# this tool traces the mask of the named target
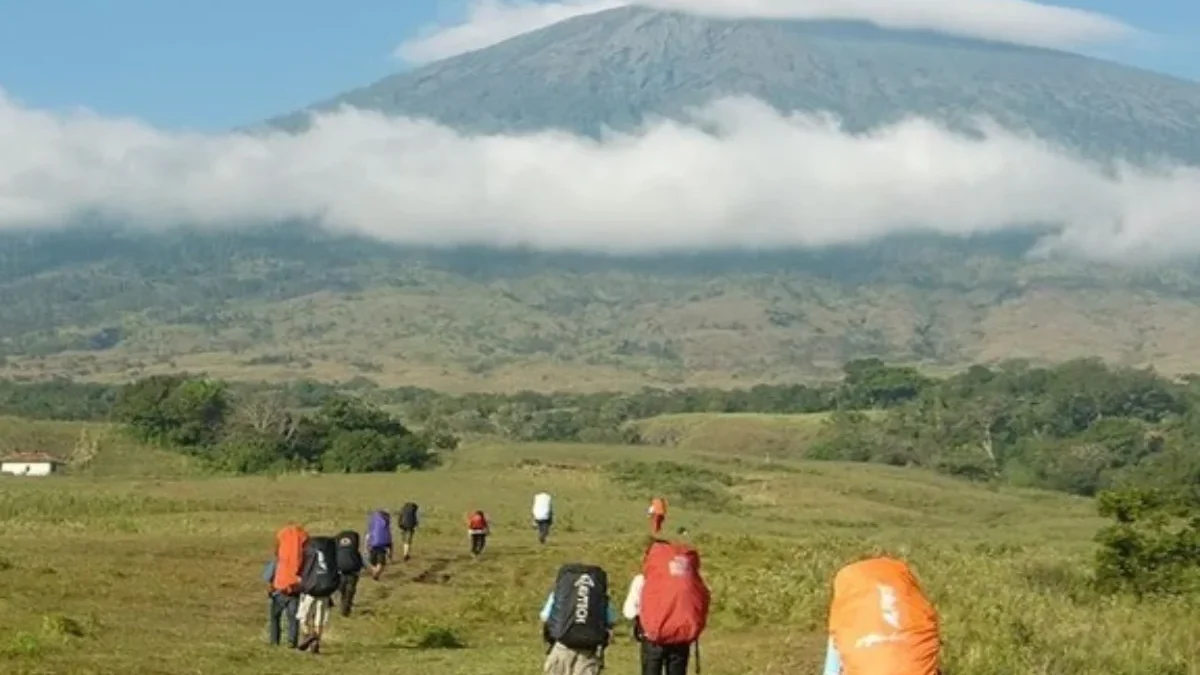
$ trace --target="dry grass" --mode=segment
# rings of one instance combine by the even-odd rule
[[[683,448],[473,444],[457,452],[446,466],[430,473],[363,476],[329,476],[152,478],[144,467],[180,470],[158,451],[112,441],[91,464],[93,474],[0,482],[0,578],[0,673],[217,673],[234,675],[332,672],[506,674],[536,672],[542,655],[536,614],[558,564],[573,560],[596,561],[610,569],[617,603],[636,567],[644,534],[645,485],[658,478],[640,462],[678,462],[668,489],[698,496],[705,487],[721,501],[674,498],[670,525],[687,527],[700,548],[715,597],[713,623],[705,639],[705,669],[714,675],[811,673],[819,671],[828,585],[837,567],[860,555],[882,549],[904,554],[912,561],[944,617],[948,675],[1133,675],[1200,672],[1195,656],[1200,639],[1200,603],[1136,603],[1094,597],[1085,583],[1091,536],[1099,524],[1090,501],[1034,491],[981,488],[916,471],[857,465],[757,462],[752,455],[723,461]],[[362,582],[358,613],[349,619],[334,616],[324,654],[318,658],[270,649],[263,644],[266,601],[258,576],[277,527],[296,517],[316,533],[361,526],[368,508],[397,506],[412,498],[425,512],[413,562],[392,568],[381,583]],[[560,522],[547,548],[537,548],[527,515],[531,495],[542,488],[554,492]],[[482,561],[469,561],[460,522],[474,506],[494,514],[494,534]],[[633,672],[636,652],[624,625],[608,659],[612,672]],[[3,431],[69,443],[77,428],[20,430],[20,423],[6,420]],[[457,640],[462,649],[433,648]]]

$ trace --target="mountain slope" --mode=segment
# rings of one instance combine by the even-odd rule
[[[1021,257],[1031,238],[956,241],[914,237],[812,253],[672,255],[632,259],[471,249],[424,251],[283,229],[252,234],[123,235],[92,230],[26,238],[0,234],[0,377],[41,378],[57,375],[103,380],[178,370],[204,371],[234,379],[370,379],[385,385],[425,385],[449,390],[610,389],[657,385],[744,385],[834,376],[845,360],[873,355],[936,370],[1013,357],[1050,361],[1092,354],[1125,364],[1153,364],[1168,372],[1200,371],[1200,354],[1191,347],[1200,326],[1200,271],[1191,266],[1138,270]]]
[[[327,110],[343,104],[395,114],[429,117],[459,128],[484,132],[529,131],[555,127],[595,136],[605,126],[628,130],[653,115],[675,115],[724,95],[754,95],[783,111],[830,111],[843,118],[848,129],[860,131],[916,113],[965,130],[974,115],[985,114],[1012,128],[1024,129],[1091,155],[1139,158],[1160,155],[1200,164],[1200,84],[1193,83],[1068,53],[911,31],[890,30],[855,22],[724,20],[627,7],[569,20],[488,48],[396,75],[313,106],[313,110]],[[269,122],[287,129],[303,129],[306,117],[302,111]]]

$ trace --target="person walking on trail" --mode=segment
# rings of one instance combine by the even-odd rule
[[[470,544],[471,555],[477,558],[481,555],[486,545],[487,538],[490,533],[490,529],[489,522],[484,512],[480,510],[476,510],[469,515],[467,521]]]
[[[609,599],[607,573],[597,565],[565,564],[558,571],[554,588],[547,598],[539,614],[543,627],[543,639],[548,647],[543,669],[544,675],[598,675],[604,667],[604,652],[611,640],[611,632],[617,618]]]
[[[353,530],[344,530],[336,535],[337,548],[336,561],[341,580],[338,591],[340,609],[342,616],[348,617],[351,613],[360,574],[365,565],[360,550],[361,543],[359,533]]]
[[[654,536],[658,536],[660,534],[667,515],[667,503],[665,499],[661,497],[654,497],[651,501],[647,514],[650,520],[651,526],[651,531]]]
[[[299,624],[297,619],[300,579],[303,562],[303,551],[309,535],[299,524],[288,524],[276,533],[275,555],[263,571],[263,579],[270,584],[268,639],[271,645],[280,645],[283,621],[287,620],[287,631],[288,647],[297,648],[299,637]]]
[[[706,628],[711,598],[710,592],[701,575],[699,553],[690,545],[657,539],[650,544],[643,559],[641,588],[632,604],[640,627],[641,643],[641,675],[683,675],[687,673],[691,652],[695,650],[696,672],[700,671],[699,639]]]
[[[366,544],[368,548],[368,562],[373,580],[378,581],[388,562],[393,559],[393,545],[389,514],[384,509],[378,509],[369,514],[366,532]]]
[[[413,538],[419,523],[418,514],[418,505],[413,502],[408,502],[403,505],[397,518],[398,524],[398,528],[401,534],[402,552],[402,559],[407,562],[410,558]]]
[[[938,616],[908,565],[902,561],[888,557],[873,557],[847,565],[835,575],[829,615],[829,637],[823,675],[890,675],[897,672],[906,675],[940,675],[940,637]]]
[[[553,513],[551,495],[545,492],[542,492],[535,495],[532,507],[532,514],[535,526],[537,530],[538,540],[540,544],[545,544],[550,532],[553,521]]]
[[[321,639],[328,622],[334,593],[341,587],[341,576],[338,570],[337,560],[338,546],[334,537],[319,536],[309,538],[304,549],[304,557],[299,585],[301,595],[296,615],[302,629],[302,638],[298,645],[298,649],[316,654],[320,653]]]

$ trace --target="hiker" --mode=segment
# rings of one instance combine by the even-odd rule
[[[357,531],[351,530],[345,530],[335,535],[337,546],[336,561],[341,583],[338,590],[340,610],[343,617],[348,617],[351,613],[360,574],[364,567],[364,563],[360,550],[360,537]]]
[[[387,563],[392,561],[393,555],[392,536],[390,526],[390,517],[386,510],[378,509],[369,514],[366,532],[366,545],[368,549],[368,562],[373,580],[378,581]]]
[[[275,554],[264,570],[262,578],[270,584],[269,599],[269,615],[268,638],[270,645],[280,645],[283,618],[287,620],[288,647],[297,648],[299,637],[299,624],[297,618],[299,595],[299,586],[303,560],[303,550],[308,538],[307,532],[298,524],[289,524],[276,532],[276,549]]]
[[[651,501],[647,514],[651,522],[651,529],[653,536],[658,536],[661,532],[662,527],[665,521],[667,513],[667,503],[665,499],[660,497],[654,497]]]
[[[902,672],[906,675],[940,675],[940,641],[938,616],[907,564],[894,558],[876,556],[847,565],[835,575],[829,618],[829,638],[823,675],[885,675]]]
[[[695,646],[697,671],[699,671],[699,639],[707,624],[711,594],[700,573],[700,556],[694,548],[686,544],[656,539],[649,545],[643,560],[641,589],[632,603],[628,598],[626,605],[632,605],[640,633],[642,675],[686,675],[691,651]]]
[[[484,512],[480,510],[476,510],[469,515],[468,520],[468,531],[470,542],[471,554],[475,557],[481,555],[486,545],[486,541],[487,537],[490,532],[489,522]]]
[[[598,675],[603,668],[605,651],[611,639],[611,630],[617,618],[609,600],[607,574],[601,567],[582,564],[566,564],[559,568],[553,591],[549,594],[539,615],[543,625],[543,638],[547,645],[547,654],[543,670],[546,675]]]
[[[548,537],[553,520],[553,513],[551,497],[548,493],[542,492],[535,495],[532,510],[533,520],[538,533],[538,540],[540,544],[545,544]]]
[[[341,576],[338,571],[337,558],[338,548],[336,540],[331,537],[319,536],[309,538],[304,548],[304,560],[300,576],[299,589],[301,593],[297,616],[302,625],[303,636],[297,648],[317,655],[320,651],[320,641],[329,618],[333,595],[341,586]]]
[[[413,502],[407,502],[402,507],[397,517],[398,527],[401,533],[401,540],[403,548],[403,554],[402,559],[407,562],[410,558],[412,541],[416,529],[419,523],[418,516],[418,505]]]

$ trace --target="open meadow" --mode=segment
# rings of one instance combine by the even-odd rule
[[[245,674],[351,672],[504,675],[539,671],[542,652],[537,612],[562,562],[595,561],[610,570],[613,602],[621,603],[646,539],[645,504],[651,493],[666,493],[672,502],[669,530],[684,526],[703,554],[703,571],[714,593],[713,617],[701,647],[704,672],[719,675],[819,673],[829,583],[836,568],[860,555],[887,550],[910,559],[943,617],[947,675],[1200,674],[1200,607],[1195,603],[1101,598],[1087,586],[1092,536],[1102,524],[1090,499],[1011,488],[986,488],[916,470],[852,464],[803,462],[699,453],[680,448],[467,442],[432,471],[374,475],[296,475],[236,478],[205,475],[176,454],[135,445],[103,427],[4,420],[4,432],[61,444],[69,455],[83,428],[99,443],[63,477],[0,480],[0,579],[0,673],[198,673]],[[409,499],[422,505],[422,521],[411,562],[394,564],[379,583],[364,578],[353,617],[334,616],[320,657],[270,648],[264,643],[267,597],[258,575],[273,550],[273,532],[294,517],[316,534],[363,527],[370,507],[396,508]],[[555,495],[557,526],[545,548],[538,546],[528,518],[532,494],[545,488]],[[480,561],[468,556],[463,518],[475,506],[493,516],[493,535]],[[607,657],[610,672],[634,672],[637,651],[625,623]]]

